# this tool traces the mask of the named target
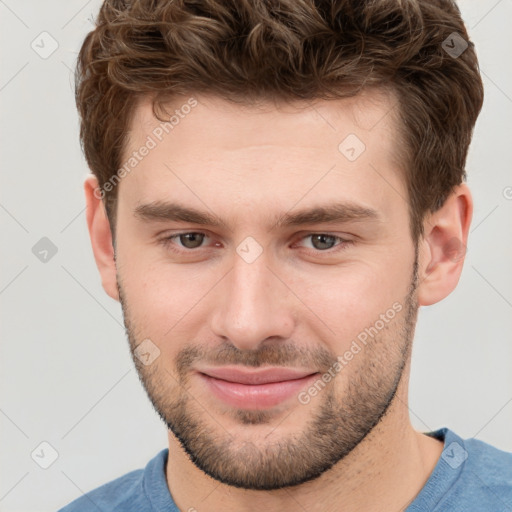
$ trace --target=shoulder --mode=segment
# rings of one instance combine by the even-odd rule
[[[452,432],[448,430],[445,447],[442,457],[449,467],[449,471],[457,471],[460,465],[460,471],[455,482],[446,498],[453,504],[457,503],[458,511],[463,503],[467,510],[491,510],[512,510],[512,453],[501,450],[485,442],[471,438],[463,440]]]
[[[482,441],[471,438],[463,439],[450,429],[444,427],[436,431],[425,433],[444,443],[443,450],[434,469],[423,488],[406,510],[410,512],[477,512],[488,511],[499,512],[512,511],[512,453],[501,450]]]
[[[82,512],[96,511],[107,512],[111,511],[136,512],[143,512],[152,510],[151,505],[146,492],[147,480],[156,471],[165,464],[168,451],[162,449],[148,464],[145,469],[138,469],[130,472],[83,495],[59,510],[58,512]]]
[[[465,439],[464,446],[467,453],[467,459],[463,471],[464,476],[469,479],[478,480],[484,485],[494,488],[501,488],[507,491],[512,504],[512,453],[501,450],[480,440],[472,439]]]
[[[78,498],[63,508],[58,512],[79,512],[93,510],[114,510],[122,506],[124,503],[132,501],[140,492],[142,482],[143,470],[139,469],[126,474],[91,491]]]

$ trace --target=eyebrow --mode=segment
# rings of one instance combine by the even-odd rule
[[[291,227],[310,224],[329,223],[341,223],[353,221],[381,221],[381,216],[377,210],[352,203],[333,203],[300,210],[292,213],[288,212],[274,219],[273,228]],[[211,213],[184,206],[176,203],[161,201],[156,201],[140,205],[135,208],[134,215],[145,222],[158,221],[178,221],[213,227],[221,227],[229,229],[228,225],[219,217]]]

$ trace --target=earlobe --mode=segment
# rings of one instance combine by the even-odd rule
[[[436,303],[448,296],[457,286],[462,270],[466,251],[468,235],[473,211],[473,203],[470,191],[466,184],[462,184],[456,187],[440,209],[428,216],[424,223],[424,236],[419,245],[420,261],[418,296],[418,303],[424,306]]]
[[[111,231],[109,222],[101,196],[98,192],[100,190],[97,178],[91,175],[86,178],[84,184],[84,188],[87,208],[86,213],[87,223],[94,256],[102,281],[102,285],[107,294],[115,300],[119,301],[116,274],[116,266],[114,250]]]

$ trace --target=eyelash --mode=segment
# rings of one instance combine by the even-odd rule
[[[315,235],[324,235],[335,238],[339,243],[332,248],[323,250],[308,249],[318,254],[326,253],[331,254],[343,251],[353,244],[354,240],[346,240],[336,235],[324,232],[314,232],[303,236],[299,239],[302,240]],[[167,249],[180,254],[187,253],[191,253],[195,251],[198,251],[204,247],[199,247],[194,249],[180,248],[177,249],[172,242],[174,239],[187,234],[198,234],[207,237],[209,236],[205,233],[194,231],[191,232],[188,231],[184,232],[176,233],[161,240],[162,245]]]

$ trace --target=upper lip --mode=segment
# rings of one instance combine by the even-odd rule
[[[231,367],[216,367],[198,370],[202,373],[214,378],[244,384],[264,384],[299,379],[317,373],[309,370],[305,370],[277,367],[249,371]]]

